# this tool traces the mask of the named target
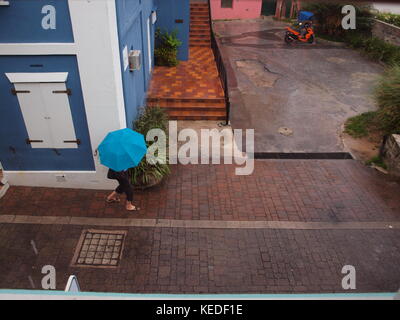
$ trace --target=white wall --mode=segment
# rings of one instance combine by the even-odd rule
[[[8,45],[8,51],[23,53],[28,47],[30,53],[44,54],[43,50],[55,51],[59,54],[63,54],[62,49],[67,47],[70,54],[72,50],[76,53],[81,80],[83,95],[92,147],[94,151],[108,132],[126,127],[125,113],[119,52],[115,0],[90,1],[78,0],[69,0],[70,13],[72,22],[75,44],[67,46],[53,44]],[[96,166],[96,171],[90,172],[41,172],[19,172],[7,171],[5,174],[11,186],[17,185],[55,187],[101,189],[111,189],[116,183],[106,179],[107,169],[99,164],[99,159],[94,155]],[[57,182],[56,176],[65,175],[65,182]]]
[[[375,9],[379,10],[381,12],[387,12],[391,13],[400,14],[400,4],[386,3],[375,3],[374,5]]]

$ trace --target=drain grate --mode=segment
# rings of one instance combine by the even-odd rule
[[[126,236],[126,231],[102,230],[94,230],[91,229],[85,230],[82,233],[71,264],[72,266],[85,267],[117,267],[119,266],[122,255],[124,243]]]

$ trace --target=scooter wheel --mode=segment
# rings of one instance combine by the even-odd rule
[[[286,44],[292,44],[293,40],[289,35],[286,35],[284,39]]]
[[[315,40],[314,34],[313,36],[312,34],[308,40],[308,43],[313,44]]]

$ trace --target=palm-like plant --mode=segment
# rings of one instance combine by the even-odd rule
[[[130,173],[132,182],[135,186],[148,187],[157,184],[170,173],[170,169],[166,155],[165,156],[165,163],[153,162],[148,161],[146,156],[137,167],[130,169]],[[134,130],[146,136],[151,129],[160,129],[165,132],[167,138],[166,145],[168,149],[168,117],[166,113],[162,108],[156,107],[148,107],[143,109],[140,116],[134,123]],[[149,148],[154,142],[147,141],[147,147]]]

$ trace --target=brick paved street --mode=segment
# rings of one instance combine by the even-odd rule
[[[57,272],[57,289],[63,289],[70,274],[77,274],[83,291],[161,293],[295,293],[341,292],[342,267],[347,264],[354,265],[357,273],[357,292],[394,292],[400,288],[400,186],[383,175],[352,160],[337,161],[331,160],[270,160],[257,162],[253,176],[234,176],[234,166],[218,165],[175,166],[171,176],[161,187],[136,193],[137,202],[143,209],[140,214],[128,214],[121,205],[109,205],[104,203],[105,191],[69,190],[17,187],[12,187],[0,202],[0,236],[0,288],[32,289],[31,278],[36,289],[40,289],[42,265],[55,265]],[[128,231],[119,268],[70,267],[82,231],[87,229]],[[33,240],[38,251],[36,256],[30,240]]]
[[[269,160],[256,162],[254,174],[247,176],[235,176],[233,165],[209,165],[173,166],[171,176],[162,186],[146,191],[137,192],[135,196],[136,202],[142,209],[140,214],[127,213],[122,204],[116,205],[106,204],[104,200],[108,191],[77,190],[64,190],[23,187],[12,187],[1,201],[0,215],[71,216],[109,218],[160,218],[175,219],[228,220],[311,221],[391,221],[400,220],[400,188],[398,184],[388,181],[384,175],[351,160]]]
[[[0,261],[0,288],[9,288],[32,289],[28,276],[33,279],[36,289],[40,288],[41,275],[40,271],[43,265],[51,264],[55,266],[57,271],[57,289],[63,290],[69,275],[73,274],[77,275],[83,291],[146,293],[238,293],[346,292],[341,288],[341,268],[348,263],[356,267],[357,275],[357,292],[395,292],[400,286],[400,230],[370,231],[355,230],[351,231],[255,230],[207,230],[167,228],[129,228],[120,269],[81,268],[69,267],[79,237],[83,228],[78,226],[12,225],[0,225]],[[35,256],[30,243],[31,239],[35,241],[40,255]]]

